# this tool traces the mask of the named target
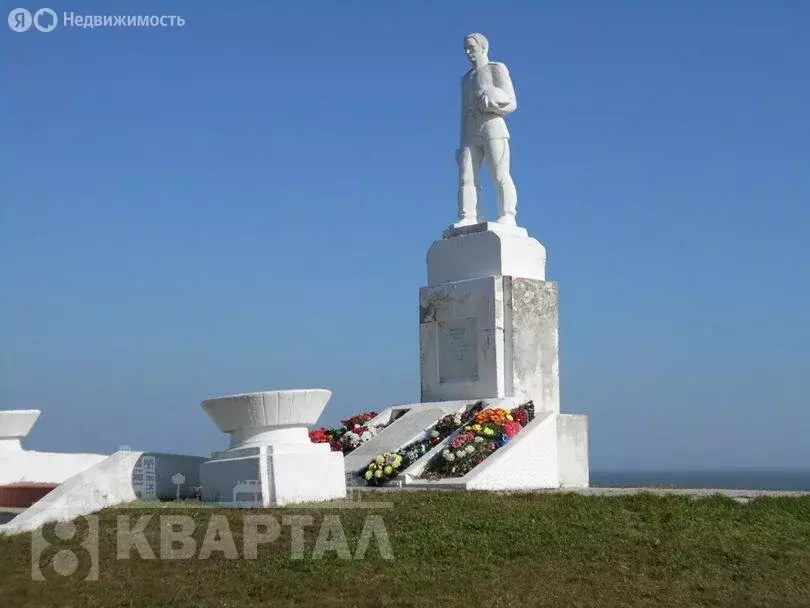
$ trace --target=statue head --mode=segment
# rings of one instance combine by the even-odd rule
[[[487,56],[489,47],[489,43],[487,39],[483,34],[477,33],[470,33],[465,36],[464,41],[464,50],[470,62],[475,68],[488,62]]]

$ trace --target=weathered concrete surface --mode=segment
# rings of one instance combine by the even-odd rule
[[[557,282],[502,276],[460,281],[425,287],[420,290],[420,356],[421,400],[425,402],[466,399],[515,397],[524,401],[533,400],[537,412],[560,412],[558,305]]]
[[[506,394],[520,399],[533,401],[537,412],[560,412],[559,373],[558,287],[556,282],[520,278],[504,277],[505,337],[505,354]]]
[[[421,401],[427,402],[505,397],[504,374],[504,332],[503,277],[488,277],[421,288],[420,293],[420,357]]]

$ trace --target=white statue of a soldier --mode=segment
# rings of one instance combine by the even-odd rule
[[[515,225],[517,194],[510,172],[510,158],[509,135],[504,116],[514,111],[517,106],[514,89],[506,65],[488,60],[489,43],[481,33],[470,33],[464,39],[464,50],[473,67],[463,76],[461,84],[461,122],[460,147],[456,154],[459,167],[459,188],[458,197],[459,217],[454,226],[459,227],[486,221],[479,199],[479,175],[482,161],[486,160],[497,192],[499,211],[499,223]]]

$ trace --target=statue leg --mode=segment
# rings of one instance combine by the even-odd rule
[[[516,225],[516,213],[517,195],[515,186],[510,174],[510,150],[508,137],[488,140],[485,145],[486,161],[490,169],[492,180],[494,182],[497,194],[499,207],[499,216],[498,223]]]
[[[458,150],[457,157],[459,169],[458,212],[458,221],[453,225],[459,227],[473,224],[486,220],[481,219],[482,215],[479,209],[479,174],[484,155],[483,150],[478,146],[464,146]]]

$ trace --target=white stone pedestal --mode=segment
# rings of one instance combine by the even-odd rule
[[[343,455],[330,450],[328,445],[310,443],[307,428],[315,423],[331,396],[331,391],[320,389],[273,391],[233,395],[204,401],[202,407],[223,431],[231,435],[230,450],[215,453],[200,468],[203,501],[265,507],[342,498],[346,496]]]
[[[525,228],[507,226],[492,221],[459,228],[450,228],[444,231],[442,239],[433,243],[427,255],[428,277],[428,286],[471,279],[495,276],[508,276],[540,280],[545,280],[546,251],[542,244],[529,236]]]
[[[496,223],[482,223],[476,225],[446,230],[442,239],[433,243],[427,255],[428,285],[420,289],[420,356],[421,400],[425,402],[514,398],[517,403],[533,400],[538,418],[546,420],[538,431],[519,435],[509,453],[533,454],[528,437],[540,437],[549,458],[527,459],[536,469],[529,476],[526,470],[500,478],[501,470],[492,468],[494,462],[503,461],[504,455],[487,465],[490,476],[485,483],[477,466],[470,474],[463,487],[497,488],[499,482],[514,488],[576,486],[588,485],[587,417],[560,414],[558,294],[556,282],[545,280],[546,249],[523,228],[506,226]]]
[[[447,231],[444,239],[434,242],[428,253],[428,285],[420,290],[420,361],[422,402],[462,399],[515,397],[534,401],[537,412],[559,412],[558,318],[556,282],[545,281],[545,248],[522,229],[488,223]]]
[[[213,453],[211,459],[201,465],[202,501],[217,502],[243,506],[279,506],[291,504],[345,498],[346,491],[343,455],[338,452],[332,452],[327,444],[310,444],[310,446],[272,445]]]

